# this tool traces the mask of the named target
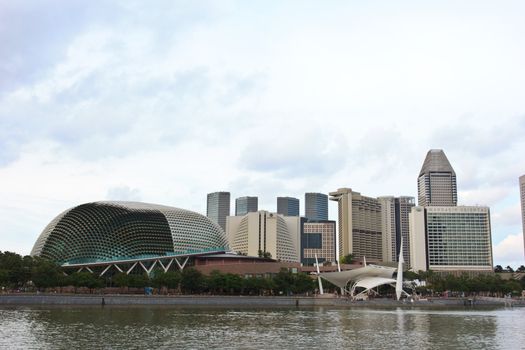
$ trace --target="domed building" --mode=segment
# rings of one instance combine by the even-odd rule
[[[88,263],[138,258],[150,256],[167,256],[181,253],[227,249],[227,241],[223,230],[215,223],[203,215],[187,210],[166,206],[136,202],[101,201],[83,204],[64,211],[49,223],[37,240],[30,255],[43,257],[61,264]]]

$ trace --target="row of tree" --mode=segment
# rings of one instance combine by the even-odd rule
[[[215,294],[271,294],[275,295],[284,294],[299,294],[313,292],[316,287],[315,281],[309,276],[303,273],[292,273],[284,269],[271,278],[255,277],[244,278],[238,275],[216,271],[207,276],[192,268],[187,268],[182,271],[155,271],[149,276],[145,274],[129,274],[121,273],[101,277],[89,272],[76,272],[69,275],[65,274],[61,267],[48,260],[36,257],[22,256],[9,252],[0,253],[0,287],[11,289],[34,287],[38,289],[71,286],[76,288],[85,287],[91,290],[106,287],[136,288],[151,287],[176,290],[181,293],[190,294],[210,293]]]
[[[511,293],[517,295],[521,294],[521,292],[525,287],[525,276],[521,280],[511,279],[504,279],[498,274],[481,274],[473,275],[463,274],[458,276],[453,274],[443,274],[434,272],[429,270],[424,272],[420,271],[420,273],[406,272],[405,277],[412,280],[417,279],[426,281],[427,285],[419,289],[422,291],[432,291],[440,293],[446,291],[459,292],[469,294],[488,293],[492,295],[501,295]]]
[[[519,266],[515,271],[511,266],[507,266],[505,269],[500,265],[496,265],[494,269],[494,272],[499,273],[504,272],[508,272],[512,273],[517,272],[525,272],[525,266],[523,265]]]

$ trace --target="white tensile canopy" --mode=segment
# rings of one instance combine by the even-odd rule
[[[320,273],[320,277],[328,281],[341,288],[345,288],[348,283],[352,281],[358,282],[370,278],[375,277],[379,277],[387,279],[392,279],[393,274],[396,272],[396,268],[374,265],[368,265],[364,267],[351,270],[336,272]]]
[[[374,288],[383,285],[391,285],[397,287],[397,283],[402,283],[393,278],[394,273],[399,269],[389,267],[374,265],[368,265],[363,267],[352,270],[342,271],[337,272],[319,273],[320,277],[349,292],[352,298],[356,299],[365,295]],[[363,288],[364,290],[356,294],[356,288]],[[346,289],[346,286],[352,282],[350,290]],[[402,290],[401,284],[400,286],[402,293],[408,294]]]

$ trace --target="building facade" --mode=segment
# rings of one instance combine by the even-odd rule
[[[229,243],[232,250],[239,253],[250,256],[258,256],[268,252],[273,259],[289,262],[300,262],[300,257],[299,252],[301,221],[301,217],[287,217],[266,211],[259,211],[257,212],[250,212],[243,216],[231,216],[227,217],[226,231]]]
[[[434,271],[468,271],[487,272],[492,271],[493,267],[490,218],[490,211],[488,207],[467,206],[445,207],[422,207],[418,206],[413,208],[410,214],[410,242],[412,270],[417,271],[425,271],[430,269]]]
[[[524,243],[524,257],[525,255],[525,175],[522,175],[519,179],[520,192],[521,206],[522,226],[523,235]]]
[[[457,206],[457,192],[456,175],[443,150],[435,149],[431,149],[427,154],[418,177],[418,206]]]
[[[214,192],[207,195],[207,217],[211,220],[219,225],[224,231],[226,227],[226,217],[230,215],[230,192]]]
[[[103,262],[149,256],[165,256],[170,254],[216,248],[227,248],[226,236],[220,226],[203,215],[187,210],[154,204],[135,202],[104,201],[83,204],[67,210],[59,215],[49,223],[38,238],[31,252],[31,256],[39,256],[61,264],[84,262]]]
[[[328,220],[328,195],[321,193],[305,193],[305,217],[309,220]]]
[[[401,238],[403,238],[403,255],[405,264],[410,267],[409,215],[411,210],[415,205],[415,201],[414,197],[403,196],[401,197],[385,196],[377,198],[381,205],[381,217],[383,240],[383,255],[382,260],[386,262],[397,262],[399,258],[399,254],[401,243]]]
[[[290,197],[277,197],[277,213],[286,216],[299,216],[299,214],[300,208],[299,210],[300,204],[299,199]]]
[[[301,238],[301,263],[304,265],[312,265],[316,262],[315,257],[317,256],[319,263],[328,262],[336,262],[336,225],[335,221],[326,220],[324,221],[308,221],[304,220],[302,223]]]
[[[253,212],[257,212],[258,210],[258,197],[250,196],[246,196],[242,197],[236,198],[235,205],[235,216],[242,216],[247,214],[248,213]]]
[[[349,188],[341,188],[336,191],[330,193],[330,199],[338,202],[339,235],[338,236],[339,249],[338,250],[339,258],[349,254],[353,254],[355,258],[359,258],[364,257],[372,259],[382,260],[383,256],[382,214],[381,205],[378,199],[370,197],[363,196],[358,192],[354,192]]]

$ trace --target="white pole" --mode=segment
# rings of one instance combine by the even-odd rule
[[[317,275],[319,287],[320,295],[323,295],[324,293],[321,279],[320,274],[319,264],[317,256],[317,254],[315,254],[316,263],[317,271]]]
[[[401,241],[399,254],[397,274],[396,287],[396,292],[397,300],[399,300],[401,296],[403,289],[403,265],[404,261],[403,254],[403,237],[401,237]]]

